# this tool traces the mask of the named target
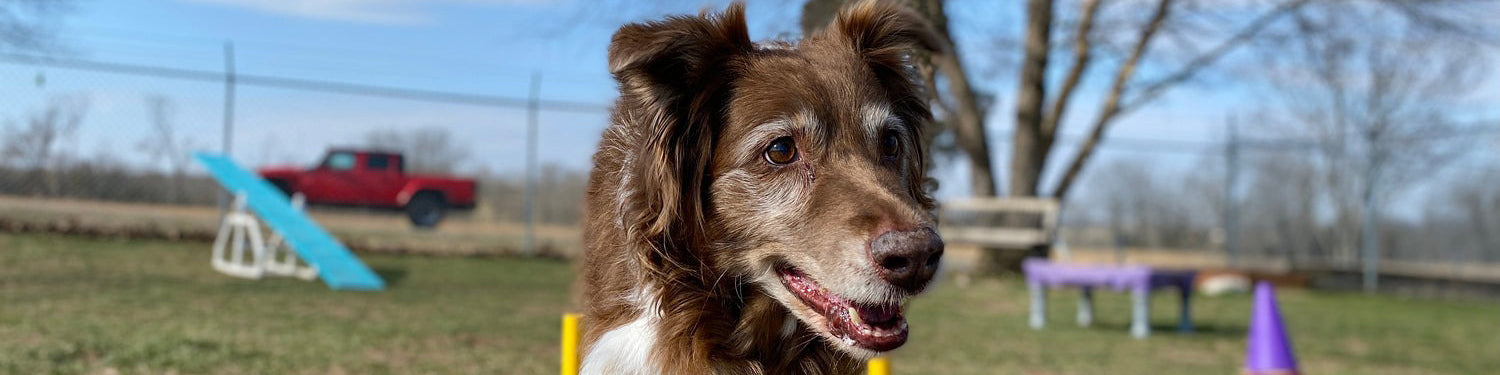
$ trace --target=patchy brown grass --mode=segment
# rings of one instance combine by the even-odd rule
[[[331,291],[320,283],[285,279],[241,280],[214,273],[208,265],[208,247],[202,243],[0,234],[0,373],[241,374],[390,374],[426,373],[549,374],[557,373],[559,314],[570,309],[571,264],[547,259],[435,257],[365,255],[364,260],[391,283],[388,291],[369,293]],[[1096,327],[1083,329],[1072,324],[1075,293],[1051,292],[1050,326],[1040,332],[1026,327],[1026,290],[1016,279],[978,279],[963,287],[947,280],[910,306],[911,337],[907,345],[891,355],[896,374],[1234,374],[1241,366],[1251,298],[1241,295],[1195,300],[1198,333],[1189,335],[1174,334],[1176,297],[1161,294],[1152,300],[1153,337],[1139,341],[1128,336],[1128,300],[1123,294],[1098,292]],[[1375,295],[1327,293],[1285,289],[1279,292],[1282,309],[1305,374],[1486,374],[1500,367],[1500,306],[1492,302],[1428,300]]]
[[[279,374],[548,373],[556,371],[559,315],[568,305],[572,266],[552,259],[365,256],[366,262],[390,283],[389,290],[381,292],[335,292],[320,283],[287,279],[245,280],[220,275],[208,267],[208,247],[199,243],[0,234],[0,373],[148,373]]]
[[[35,232],[110,238],[133,238],[202,241],[211,241],[216,234],[219,214],[216,206],[182,206],[6,196],[0,195],[0,232],[25,233]],[[452,215],[434,230],[415,229],[400,213],[369,210],[313,208],[310,212],[315,220],[356,251],[378,253],[481,256],[518,254],[524,245],[524,223],[483,220],[460,213]],[[537,225],[536,232],[539,249],[545,256],[573,257],[580,235],[577,226]]]

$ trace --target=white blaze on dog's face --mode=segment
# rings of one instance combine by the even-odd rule
[[[843,351],[862,357],[902,346],[909,331],[902,312],[903,302],[923,289],[936,270],[943,246],[931,215],[932,202],[924,190],[921,126],[931,120],[908,65],[909,48],[926,43],[924,28],[906,13],[867,2],[847,10],[826,30],[790,48],[759,49],[731,65],[739,74],[730,84],[725,123],[715,138],[708,198],[713,217],[711,232],[730,237],[718,239],[719,244],[731,244],[713,254],[724,263],[739,265],[754,284],[783,304],[797,318]]]

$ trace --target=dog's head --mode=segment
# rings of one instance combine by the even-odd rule
[[[739,279],[770,296],[835,348],[862,358],[898,347],[906,341],[907,327],[902,310],[904,302],[927,287],[943,250],[931,212],[921,131],[932,119],[909,60],[920,50],[934,50],[937,45],[925,23],[915,14],[890,4],[866,1],[845,8],[825,30],[796,43],[757,45],[749,40],[740,3],[721,14],[669,18],[662,21],[624,26],[614,37],[609,52],[610,68],[620,87],[619,116],[640,120],[625,127],[640,134],[627,166],[632,176],[625,228],[642,245],[637,256],[647,270],[668,280],[712,286]]]

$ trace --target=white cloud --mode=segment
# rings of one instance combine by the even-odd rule
[[[268,13],[297,17],[378,24],[405,25],[424,24],[432,21],[430,14],[423,7],[441,3],[460,3],[482,5],[504,5],[545,3],[551,0],[178,0],[188,2],[217,4],[227,6],[245,8]]]

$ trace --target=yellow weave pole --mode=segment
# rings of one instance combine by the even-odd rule
[[[869,360],[867,365],[868,371],[868,375],[891,375],[889,360],[884,357],[876,357]]]
[[[577,375],[579,371],[579,347],[580,337],[579,322],[580,318],[578,314],[574,313],[565,313],[562,318],[562,342],[561,365],[561,375]]]

